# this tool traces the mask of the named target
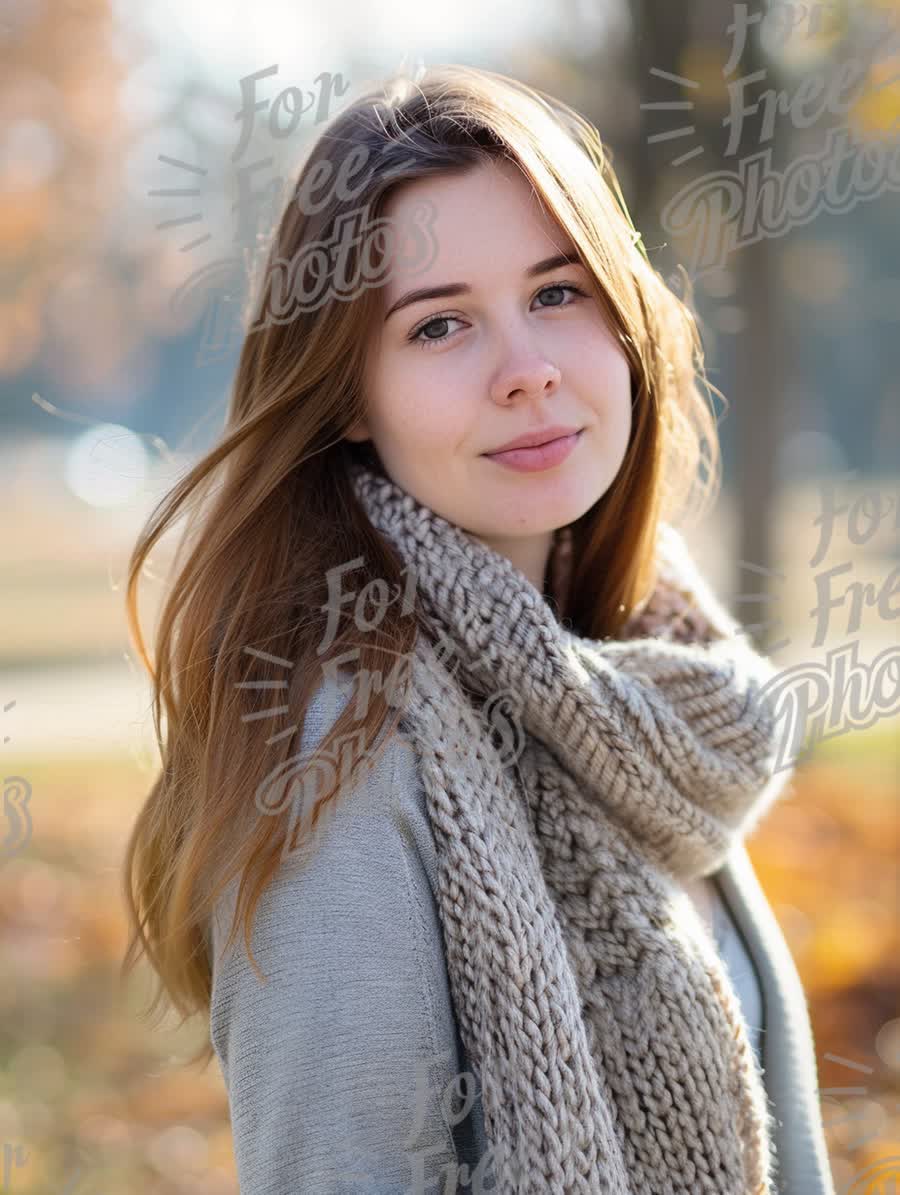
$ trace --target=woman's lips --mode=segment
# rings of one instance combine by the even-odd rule
[[[485,455],[487,459],[517,471],[537,471],[547,469],[559,464],[567,457],[581,437],[584,428],[577,433],[552,440],[538,446],[514,449]]]

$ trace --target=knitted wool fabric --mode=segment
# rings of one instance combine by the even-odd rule
[[[495,1186],[500,1195],[675,1195],[764,1195],[774,1190],[773,1122],[733,988],[679,881],[714,872],[775,800],[789,774],[772,769],[776,753],[773,708],[760,691],[774,669],[734,633],[738,627],[705,586],[675,529],[661,525],[657,592],[629,629],[653,637],[597,641],[577,636],[558,623],[546,599],[510,561],[432,511],[386,477],[354,463],[350,477],[369,520],[415,572],[419,633],[404,694],[401,724],[416,750],[438,854],[439,908],[450,986],[463,1043],[479,1077]],[[654,629],[680,598],[689,599],[701,643],[666,641]]]

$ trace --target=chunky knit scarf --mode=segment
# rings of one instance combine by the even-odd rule
[[[739,629],[698,574],[677,531],[661,523],[656,590],[622,639],[591,640],[569,632],[530,580],[504,557],[440,516],[384,476],[354,462],[352,485],[371,522],[415,573],[420,626],[400,720],[416,751],[438,854],[439,907],[451,991],[463,1043],[481,1083],[485,1127],[499,1195],[702,1195],[761,1195],[773,1191],[772,1117],[733,988],[679,881],[711,874],[762,816],[784,786],[786,771],[777,772],[773,709],[760,691],[774,670],[735,633]]]

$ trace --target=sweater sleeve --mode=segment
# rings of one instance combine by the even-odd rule
[[[212,922],[213,977],[210,1014],[211,1037],[227,1087],[240,1195],[395,1195],[456,1190],[457,1134],[464,1131],[458,1104],[468,1113],[467,1085],[476,1083],[471,1073],[460,1079],[460,1045],[450,997],[438,912],[422,855],[433,849],[414,755],[403,739],[394,737],[374,769],[350,791],[341,792],[310,857],[300,864],[288,856],[257,907],[252,936],[254,958],[268,981],[262,984],[247,958],[242,927],[224,955],[238,883],[236,878],[217,903]],[[315,694],[306,719],[303,750],[312,750],[345,699],[330,681]]]

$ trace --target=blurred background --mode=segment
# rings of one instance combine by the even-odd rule
[[[157,771],[148,682],[126,633],[123,584],[128,553],[153,504],[220,431],[242,334],[238,315],[256,233],[269,233],[283,189],[325,121],[387,74],[455,60],[513,76],[567,100],[599,127],[652,262],[676,290],[690,276],[719,414],[725,484],[714,513],[685,532],[701,566],[755,643],[782,668],[786,737],[795,746],[795,782],[747,846],[806,987],[816,1039],[823,1116],[838,1190],[874,1191],[900,1153],[900,867],[898,863],[898,618],[900,253],[897,150],[900,119],[900,9],[894,0],[796,4],[579,0],[455,3],[439,10],[407,0],[308,2],[23,0],[0,5],[0,445],[3,485],[0,579],[0,743],[5,791],[0,834],[0,1192],[237,1193],[225,1089],[215,1060],[205,1072],[183,1066],[206,1026],[148,1028],[138,1014],[152,988],[143,968],[121,987],[116,978],[126,939],[118,876],[125,838]],[[150,640],[169,561],[161,550],[144,580],[140,612]]]

